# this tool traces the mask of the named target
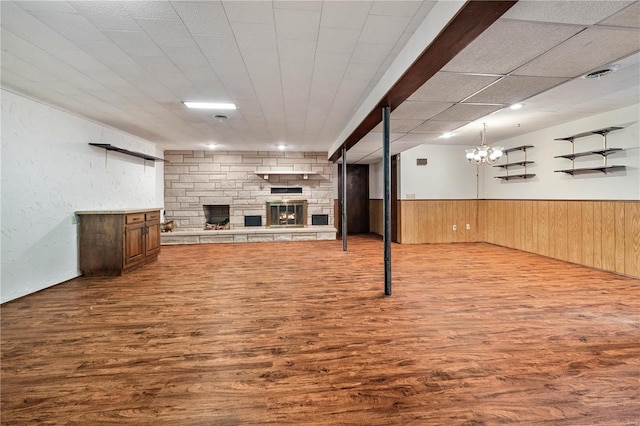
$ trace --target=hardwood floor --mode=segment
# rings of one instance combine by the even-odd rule
[[[109,424],[234,425],[261,424],[402,425],[640,425],[640,281],[518,251],[480,243],[393,246],[394,296],[383,297],[382,241],[372,237],[350,237],[348,253],[341,250],[341,241],[182,246],[164,246],[157,262],[122,277],[79,278],[1,306],[1,424]]]

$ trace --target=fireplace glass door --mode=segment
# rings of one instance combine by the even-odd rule
[[[285,200],[281,201],[277,201],[267,202],[267,227],[302,227],[306,226],[306,200]]]

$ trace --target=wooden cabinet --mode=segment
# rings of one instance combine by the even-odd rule
[[[120,275],[134,269],[156,260],[160,250],[160,209],[150,209],[148,210],[109,211],[88,211],[76,212],[80,219],[79,234],[79,247],[80,269],[85,276],[99,276]]]

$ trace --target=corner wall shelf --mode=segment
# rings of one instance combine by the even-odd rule
[[[571,153],[556,156],[553,158],[562,158],[571,160],[571,169],[554,170],[557,172],[564,173],[572,175],[592,173],[596,173],[600,172],[606,174],[609,172],[624,170],[625,166],[607,164],[607,157],[611,154],[625,150],[621,148],[607,148],[607,136],[610,132],[624,129],[624,127],[611,126],[604,128],[581,133],[562,138],[554,139],[560,141],[567,141],[571,143]],[[575,139],[583,138],[594,135],[601,135],[603,139],[603,148],[589,151],[575,153]],[[575,159],[581,157],[592,156],[599,155],[603,158],[603,166],[575,168]]]
[[[108,151],[113,151],[139,158],[142,158],[146,160],[155,161],[164,161],[164,159],[143,153],[132,151],[122,148],[114,146],[110,144],[89,143],[89,145],[104,149]]]
[[[517,147],[506,149],[502,152],[507,155],[506,156],[507,163],[503,164],[495,165],[493,167],[505,169],[507,174],[500,176],[495,176],[495,178],[507,181],[517,179],[529,179],[536,176],[536,174],[527,173],[527,169],[528,165],[535,164],[535,162],[527,160],[527,150],[534,147],[533,145],[523,145]],[[524,161],[509,162],[509,153],[515,152],[520,151],[524,152]],[[524,167],[524,173],[516,174],[509,174],[509,169],[513,167]]]

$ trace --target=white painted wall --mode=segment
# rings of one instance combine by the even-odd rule
[[[501,168],[486,168],[480,191],[480,198],[491,199],[566,199],[589,200],[640,200],[640,138],[638,121],[640,117],[640,103],[632,106],[589,117],[502,141],[492,141],[491,145],[502,145],[506,148],[532,144],[535,148],[528,151],[528,160],[535,161],[535,165],[528,169],[528,173],[535,173],[536,177],[532,179],[503,181],[494,177],[505,173]],[[625,152],[609,155],[608,165],[626,165],[625,171],[606,174],[598,173],[573,176],[553,171],[572,167],[570,160],[553,158],[554,156],[571,153],[570,143],[565,141],[555,141],[555,139],[610,126],[622,126],[626,129],[609,133],[607,140],[608,147],[624,148]],[[602,148],[602,137],[598,135],[575,140],[575,151],[579,152]],[[602,156],[576,158],[576,167],[585,167],[602,165]],[[520,161],[519,153],[514,153],[509,162]],[[510,169],[510,173],[516,173],[516,169]],[[507,159],[501,159],[502,164]]]
[[[477,167],[468,164],[465,155],[465,150],[470,146],[450,145],[421,145],[400,154],[400,177],[399,198],[403,200],[410,199],[475,199],[477,195]],[[419,159],[428,159],[428,164],[424,166],[417,166],[415,160]]]
[[[163,207],[163,163],[156,163],[88,146],[89,142],[108,143],[132,150],[158,156],[157,147],[150,142],[71,114],[3,89],[2,100],[1,208],[1,265],[0,301],[5,302],[65,281],[78,276],[78,237],[74,211],[81,210]]]
[[[382,161],[377,162],[369,165],[369,199],[383,199],[384,193],[383,170],[383,165]]]

